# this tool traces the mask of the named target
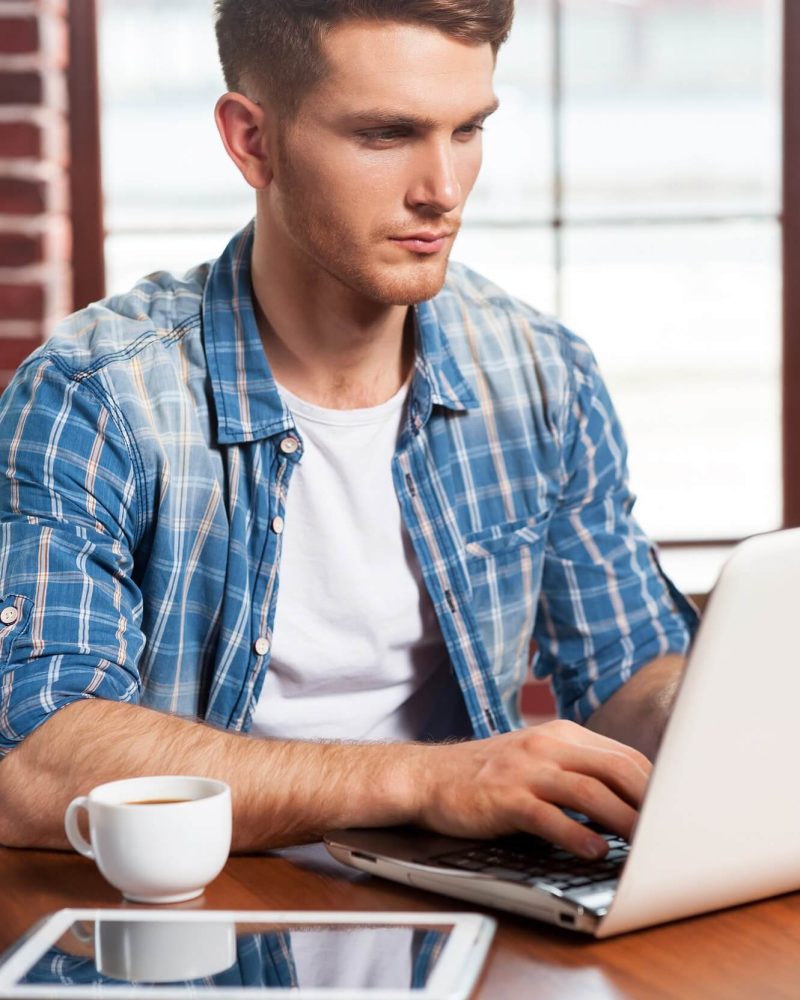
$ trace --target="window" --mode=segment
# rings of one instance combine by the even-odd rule
[[[519,0],[513,36],[500,55],[496,85],[502,109],[487,123],[485,164],[453,254],[544,311],[553,312],[593,345],[627,432],[640,520],[650,533],[667,542],[723,541],[778,527],[782,522],[781,415],[780,43],[782,5],[776,0]],[[99,7],[107,287],[118,291],[157,266],[179,270],[220,253],[230,235],[253,214],[253,198],[222,149],[211,113],[223,85],[214,43],[210,0],[101,0]],[[701,590],[713,581],[721,551],[706,548],[699,565],[665,559],[680,585]]]

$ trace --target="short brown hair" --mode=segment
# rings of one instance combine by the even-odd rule
[[[491,45],[495,53],[508,36],[513,18],[514,0],[216,0],[216,37],[225,80],[229,90],[241,91],[249,84],[264,87],[281,115],[293,113],[306,93],[325,75],[322,43],[325,33],[333,26],[348,20],[363,19],[413,23],[435,28],[446,34],[470,43]]]

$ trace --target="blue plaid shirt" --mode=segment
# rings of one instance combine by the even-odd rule
[[[0,401],[0,752],[7,752],[60,708],[76,700],[95,697],[136,703],[246,732],[268,668],[279,576],[281,537],[271,524],[291,503],[291,475],[303,457],[303,442],[271,376],[255,320],[250,283],[252,224],[233,239],[220,259],[179,278],[163,272],[148,276],[126,295],[111,297],[69,317],[22,366]],[[661,573],[652,546],[631,515],[624,439],[594,359],[582,340],[460,265],[451,265],[443,292],[415,309],[417,352],[406,421],[391,466],[400,508],[420,563],[475,736],[488,736],[520,725],[519,690],[532,664],[537,677],[551,677],[561,714],[582,722],[639,668],[664,653],[686,651],[695,613]]]
[[[187,996],[202,995],[202,988],[214,986],[218,989],[261,986],[296,990],[300,986],[292,948],[293,942],[290,933],[237,934],[236,962],[228,969],[209,977],[165,985],[194,987],[185,991]],[[123,985],[123,980],[113,979],[99,971],[97,956],[87,957],[71,954],[60,947],[52,947],[42,955],[20,982],[24,985],[39,986],[50,984],[98,987],[105,984]],[[447,941],[447,933],[414,929],[411,941],[411,981],[409,985],[412,990],[424,989]],[[323,953],[318,972],[328,974]],[[365,988],[370,984],[364,983],[357,988]],[[381,942],[375,942],[376,952]]]

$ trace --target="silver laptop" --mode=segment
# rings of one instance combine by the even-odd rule
[[[327,848],[336,859],[362,870],[417,887],[503,909],[603,937],[786,892],[800,888],[800,795],[797,790],[800,740],[800,528],[754,537],[738,545],[725,565],[704,614],[652,776],[632,844],[611,837],[609,856],[598,863],[583,861],[525,834],[493,841],[470,841],[404,828],[332,831],[326,838]]]

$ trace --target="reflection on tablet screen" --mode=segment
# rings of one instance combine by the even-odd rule
[[[18,984],[109,985],[137,985],[145,996],[149,987],[185,987],[187,991],[221,986],[247,988],[423,989],[429,980],[452,928],[409,925],[366,927],[355,924],[303,925],[238,924],[231,922],[148,921],[118,920],[76,921],[52,948],[43,953]]]

